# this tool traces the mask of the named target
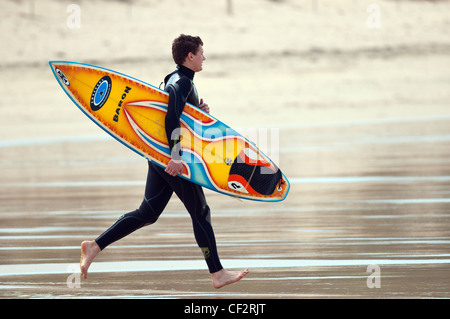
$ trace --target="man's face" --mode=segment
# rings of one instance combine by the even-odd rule
[[[196,54],[191,53],[189,54],[192,54],[192,65],[193,71],[198,72],[202,70],[202,64],[205,59],[206,59],[204,56],[204,51],[202,45],[200,45],[198,49]]]

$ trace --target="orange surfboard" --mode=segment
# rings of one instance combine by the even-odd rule
[[[171,157],[164,124],[168,102],[168,93],[144,82],[120,73],[100,67],[82,63],[63,61],[49,61],[50,66],[61,87],[82,112],[101,128],[121,143],[142,156],[162,167],[166,167]],[[181,126],[180,130],[183,166],[183,172],[180,176],[207,188],[230,196],[259,201],[280,201],[286,198],[290,188],[289,181],[276,165],[250,141],[227,125],[193,105],[187,103],[180,118]]]

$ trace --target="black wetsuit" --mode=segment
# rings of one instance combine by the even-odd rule
[[[195,238],[204,255],[210,273],[216,272],[222,269],[218,254],[213,230],[210,219],[210,210],[205,198],[202,187],[178,176],[174,177],[165,172],[163,168],[149,161],[149,166],[144,199],[138,209],[123,215],[107,230],[95,240],[102,250],[109,245],[142,227],[156,222],[174,192],[184,204],[191,217]],[[173,130],[180,127],[180,116],[186,102],[199,106],[199,99],[193,81],[195,72],[179,64],[177,70],[165,77],[166,90],[169,94],[169,101],[168,110],[165,122],[167,135],[173,158],[179,155],[177,148],[179,138],[171,139]]]

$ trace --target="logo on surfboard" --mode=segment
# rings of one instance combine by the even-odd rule
[[[65,85],[68,86],[70,85],[70,83],[68,79],[65,75],[60,69],[56,68],[55,67],[55,71],[63,82],[64,82]]]
[[[104,76],[98,81],[93,90],[90,101],[90,106],[93,111],[98,111],[106,102],[108,98],[111,91],[111,78],[108,76]]]

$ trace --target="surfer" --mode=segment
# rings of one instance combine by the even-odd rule
[[[198,98],[198,94],[193,82],[194,74],[202,70],[202,64],[205,59],[202,40],[200,38],[182,34],[173,41],[172,48],[173,59],[177,66],[176,70],[165,77],[165,89],[169,94],[168,110],[165,120],[165,126],[172,157],[165,170],[149,161],[148,166],[148,172],[144,199],[138,209],[123,215],[109,228],[94,241],[83,241],[81,245],[81,256],[80,265],[82,277],[87,278],[88,268],[96,256],[109,245],[142,227],[155,223],[166,206],[174,191],[185,206],[191,217],[196,241],[202,252],[211,276],[213,288],[219,288],[238,281],[248,273],[248,269],[241,271],[227,271],[222,266],[218,254],[215,237],[210,218],[210,209],[206,201],[202,187],[177,176],[183,169],[180,152],[180,137],[178,133],[180,126],[180,117],[186,101],[209,113],[209,107],[203,100]]]

